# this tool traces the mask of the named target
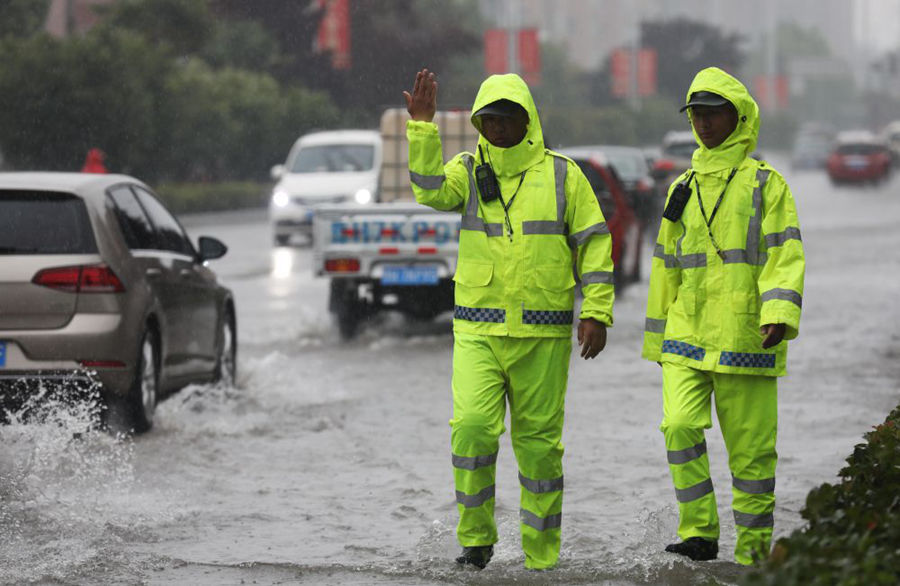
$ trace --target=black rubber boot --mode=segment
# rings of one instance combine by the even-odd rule
[[[718,547],[717,541],[713,540],[709,540],[699,537],[693,537],[687,539],[680,543],[671,544],[666,547],[665,551],[685,556],[695,561],[707,561],[717,559]]]
[[[488,563],[491,559],[493,554],[493,548],[491,544],[488,546],[484,546],[464,547],[460,556],[456,558],[456,563],[463,565],[469,564],[481,569],[485,568]]]

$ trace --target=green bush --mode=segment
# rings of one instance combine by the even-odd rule
[[[900,445],[900,405],[882,423],[865,435],[866,442],[855,446],[853,454],[847,459],[848,465],[840,471],[841,484],[824,484],[809,493],[802,515],[809,525],[778,541],[771,556],[756,573],[749,575],[742,583],[748,586],[833,585],[847,586],[894,585],[900,583]]]
[[[220,211],[260,207],[265,206],[271,193],[271,184],[254,182],[221,182],[217,183],[163,183],[155,187],[156,193],[171,211],[176,214],[197,212]]]

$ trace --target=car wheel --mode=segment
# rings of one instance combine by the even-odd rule
[[[158,396],[158,384],[159,380],[158,365],[158,344],[156,335],[151,329],[144,333],[140,347],[134,377],[126,395],[122,397],[118,396],[109,400],[108,424],[116,431],[138,434],[146,432],[152,427]]]
[[[355,282],[347,282],[342,279],[332,279],[330,289],[330,299],[329,306],[337,321],[338,329],[342,339],[347,340],[354,338],[357,333],[360,323],[365,317],[365,306],[358,296]]]
[[[225,316],[222,323],[215,376],[215,381],[220,383],[227,387],[233,387],[236,379],[236,367],[237,345],[235,331],[235,322],[233,314],[229,311]]]

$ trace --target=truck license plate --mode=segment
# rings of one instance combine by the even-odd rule
[[[0,368],[4,368],[6,361],[6,351],[7,345],[5,341],[0,341]]]
[[[386,285],[400,285],[404,286],[419,285],[436,285],[439,280],[436,266],[385,266],[381,280],[381,284]]]

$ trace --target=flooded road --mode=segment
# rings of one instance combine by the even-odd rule
[[[728,471],[721,434],[716,426],[707,434],[714,485],[718,487],[722,533],[720,562],[693,563],[661,551],[675,536],[677,511],[661,432],[660,368],[639,358],[650,260],[645,258],[644,280],[617,298],[607,349],[593,362],[573,357],[567,401],[563,546],[560,567],[549,574],[524,571],[518,533],[518,481],[508,434],[502,438],[497,477],[497,513],[500,535],[493,562],[481,573],[454,565],[456,512],[449,448],[451,329],[447,316],[433,323],[409,323],[396,314],[379,315],[353,342],[340,342],[327,313],[327,281],[313,278],[309,249],[271,248],[271,235],[262,212],[185,217],[190,235],[212,234],[230,245],[229,254],[212,264],[237,300],[239,353],[237,389],[192,386],[160,404],[154,431],[133,441],[88,431],[85,410],[59,408],[52,422],[42,425],[13,424],[0,428],[0,584],[547,584],[734,584],[743,571],[729,561],[734,543]],[[797,199],[808,264],[800,337],[791,343],[787,377],[781,380],[776,538],[802,525],[799,512],[811,487],[833,480],[854,445],[900,401],[900,230],[900,177],[880,188],[833,188],[822,174],[786,174]]]

